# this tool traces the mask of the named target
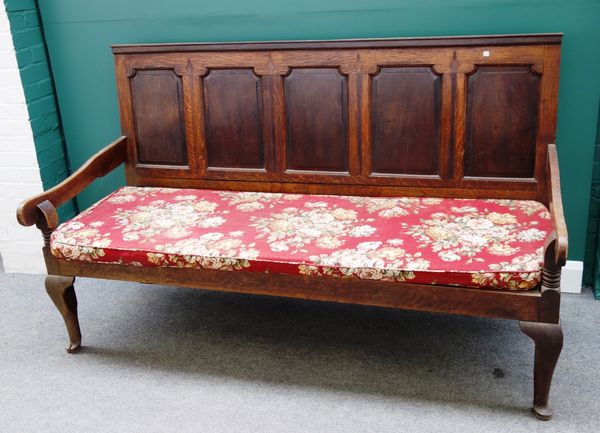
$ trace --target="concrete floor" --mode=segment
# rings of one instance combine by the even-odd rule
[[[341,432],[567,432],[588,433],[600,431],[600,302],[594,301],[590,293],[563,296],[564,351],[558,364],[551,396],[556,415],[551,422],[537,421],[531,414],[533,345],[514,322],[270,298],[88,279],[79,279],[76,285],[85,348],[77,355],[67,355],[64,324],[43,290],[43,276],[0,274],[0,432]]]

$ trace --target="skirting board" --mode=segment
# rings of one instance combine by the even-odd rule
[[[582,287],[583,265],[583,261],[567,261],[565,266],[563,267],[561,277],[561,292],[566,293],[581,293]]]

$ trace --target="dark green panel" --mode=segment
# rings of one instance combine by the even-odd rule
[[[564,32],[559,111],[558,143],[563,179],[565,209],[570,231],[570,260],[583,260],[591,178],[597,109],[600,84],[599,26],[600,4],[597,0],[455,0],[365,1],[351,0],[287,2],[268,0],[258,2],[234,1],[204,2],[189,0],[105,0],[101,2],[83,2],[79,0],[39,0],[56,81],[71,165],[77,167],[90,155],[119,134],[119,126],[112,58],[109,46],[116,43],[346,38],[552,32]],[[81,206],[85,207],[124,181],[121,172],[99,181],[81,197]]]
[[[587,240],[584,259],[584,267],[583,284],[593,287],[596,299],[600,300],[600,242],[600,179],[600,110],[599,108],[596,138],[595,154],[592,177],[592,189],[590,199],[589,216],[587,234]]]

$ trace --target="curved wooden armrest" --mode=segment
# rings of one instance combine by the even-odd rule
[[[39,213],[38,206],[47,201],[52,205],[57,207],[74,197],[93,181],[98,178],[104,176],[126,161],[126,137],[122,136],[101,150],[90,158],[76,171],[63,181],[52,188],[26,200],[17,208],[17,219],[21,225],[30,226],[37,223]]]
[[[561,193],[559,168],[557,152],[555,144],[548,144],[548,171],[547,175],[548,179],[549,208],[554,226],[555,230],[554,234],[555,238],[554,247],[554,265],[560,267],[565,265],[568,251],[568,237],[566,221],[564,217]]]

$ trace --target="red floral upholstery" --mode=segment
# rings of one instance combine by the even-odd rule
[[[532,201],[423,198],[385,198],[309,195],[159,188],[124,187],[99,202],[73,219],[61,225],[51,236],[52,255],[63,259],[145,266],[183,267],[315,275],[434,284],[521,290],[533,288],[540,280],[544,240],[552,228],[548,211],[542,204]]]

